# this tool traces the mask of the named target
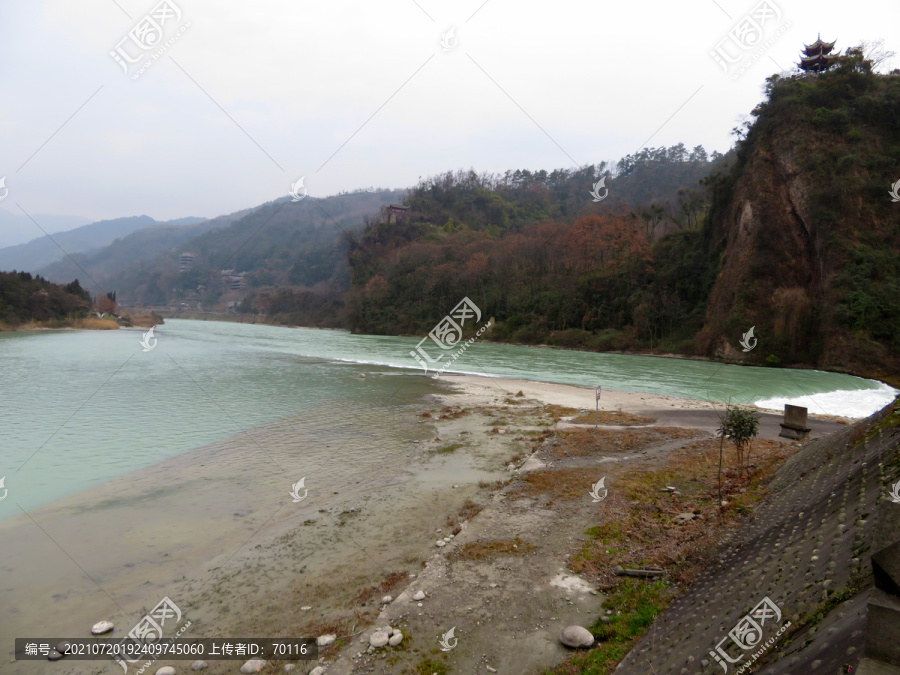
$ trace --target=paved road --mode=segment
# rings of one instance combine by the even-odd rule
[[[668,426],[690,427],[703,429],[713,432],[719,427],[719,415],[724,411],[720,405],[718,411],[711,408],[709,410],[685,409],[662,410],[655,408],[638,409],[633,412],[639,415],[657,418],[657,424]],[[759,437],[768,439],[789,440],[778,436],[781,430],[780,426],[783,416],[779,413],[760,413]],[[811,430],[809,438],[823,436],[847,427],[835,422],[810,418],[807,425]]]

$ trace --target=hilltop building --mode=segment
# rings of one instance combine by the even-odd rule
[[[227,270],[221,270],[221,275],[223,283],[228,290],[237,291],[244,289],[246,286],[245,272],[237,273],[232,269]]]
[[[821,72],[826,70],[836,63],[840,55],[830,53],[834,50],[835,42],[822,42],[819,35],[816,41],[809,45],[805,45],[803,51],[799,67],[806,72]]]
[[[396,222],[401,218],[408,217],[412,212],[410,207],[399,204],[392,203],[382,207],[382,222],[389,224],[393,218],[394,222]]]
[[[195,262],[197,257],[195,253],[185,252],[179,256],[178,262],[179,272],[183,273],[191,269]]]

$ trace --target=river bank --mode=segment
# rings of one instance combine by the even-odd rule
[[[487,344],[584,353],[595,353],[611,355],[649,357],[682,361],[691,361],[759,368],[764,367],[776,372],[780,371],[809,372],[823,369],[810,364],[792,364],[788,366],[755,363],[750,360],[748,355],[731,347],[724,347],[713,357],[662,350],[644,349],[596,349],[589,345],[573,344],[542,344],[518,343],[492,339],[489,331],[483,336],[482,341]],[[350,332],[341,326],[305,326],[289,323],[272,316],[234,313],[229,312],[185,311],[167,309],[155,310],[167,318],[178,318],[203,321],[217,321],[242,324],[263,325],[312,330],[334,330]],[[872,379],[894,388],[900,388],[900,377],[880,372],[858,372],[847,369],[836,368],[822,370],[867,379]],[[412,338],[416,336],[396,336]]]
[[[134,315],[123,315],[122,323],[113,318],[102,318],[94,317],[58,319],[46,321],[30,321],[14,324],[0,322],[0,332],[29,332],[51,330],[115,330],[122,327],[131,328],[146,328],[163,323],[163,318],[157,315],[149,314],[138,314]]]
[[[373,423],[385,410],[357,410],[350,424],[327,407],[243,432],[0,523],[6,560],[2,598],[10,611],[0,617],[0,635],[82,637],[95,621],[111,619],[122,636],[158,601],[169,596],[192,623],[188,636],[239,636],[290,637],[335,634],[338,641],[321,654],[336,672],[358,672],[378,665],[378,672],[400,672],[400,664],[444,663],[445,672],[468,672],[472,664],[490,665],[501,672],[523,673],[560,663],[568,654],[557,642],[558,629],[567,622],[588,625],[599,613],[605,577],[593,571],[578,581],[569,569],[572,554],[585,545],[584,532],[597,515],[588,492],[602,474],[614,485],[623,464],[634,461],[647,470],[684,444],[709,438],[716,413],[708,402],[604,390],[600,405],[608,417],[623,416],[622,424],[567,456],[528,459],[536,452],[557,452],[563,409],[591,411],[594,391],[570,386],[492,378],[445,377],[446,393],[428,396],[419,404],[394,410],[389,425]],[[559,496],[510,492],[529,464],[536,468],[566,469]],[[402,647],[354,659],[364,649],[358,634],[380,620],[399,625],[406,636]],[[97,663],[62,661],[55,664],[9,663],[10,672],[100,673]],[[444,654],[435,639],[455,625],[461,648]],[[633,415],[654,418],[655,429],[625,429]],[[209,673],[235,673],[240,663],[210,661]],[[291,487],[303,476],[308,495],[298,502],[291,499]],[[832,421],[814,420],[814,436],[841,427]],[[356,379],[361,388],[385,378],[371,371]],[[427,593],[421,607],[410,599],[417,589]],[[778,426],[763,419],[764,438]],[[382,615],[384,594],[396,598]],[[187,670],[188,662],[173,662],[179,673]]]

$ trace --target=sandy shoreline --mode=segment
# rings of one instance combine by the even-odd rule
[[[380,592],[370,592],[392,575],[400,579],[393,596],[418,579],[435,589],[447,568],[435,557],[435,538],[448,532],[447,519],[469,501],[489,510],[496,499],[495,482],[509,478],[508,465],[529,456],[548,427],[544,404],[593,410],[594,391],[567,385],[470,376],[444,376],[447,393],[395,411],[386,431],[360,412],[349,419],[287,418],[181,455],[23,515],[0,521],[4,558],[0,600],[10,611],[0,614],[0,635],[20,637],[86,637],[89,626],[104,618],[117,624],[115,635],[122,636],[163,597],[171,597],[193,623],[187,636],[309,637],[331,625],[348,636],[378,620]],[[543,554],[533,571],[540,579],[514,580],[499,568],[492,580],[470,578],[467,582],[496,597],[450,594],[439,616],[407,606],[404,620],[413,646],[434,642],[428,631],[455,617],[461,621],[474,612],[489,624],[499,607],[509,608],[507,625],[496,633],[515,652],[524,629],[531,646],[521,651],[521,666],[551,665],[566,656],[554,637],[561,621],[582,621],[599,607],[600,596],[549,583],[563,568],[574,534],[556,527],[554,510],[540,509],[491,519],[475,517],[466,527],[467,534],[500,537],[502,531],[528,526],[543,539]],[[707,435],[715,425],[715,412],[708,402],[603,390],[600,408],[656,417],[658,425],[689,427]],[[53,664],[12,661],[12,641],[5,638],[0,656],[10,673],[80,673],[122,672],[116,665],[75,660]],[[473,665],[490,645],[468,628],[473,652],[461,650],[455,657]],[[294,504],[288,490],[303,475],[310,498]],[[356,645],[349,646],[330,672],[349,672]],[[239,662],[211,661],[209,673],[236,672]],[[776,436],[778,415],[765,415],[762,434]],[[833,422],[815,421],[813,435],[838,428]],[[529,605],[521,600],[535,582],[537,600]],[[509,417],[508,433],[493,432],[499,419]],[[188,670],[189,662],[171,662],[181,673]],[[527,400],[526,410],[508,415]],[[504,400],[521,392],[514,405]],[[297,438],[309,443],[300,453]],[[315,469],[328,465],[328,475]]]

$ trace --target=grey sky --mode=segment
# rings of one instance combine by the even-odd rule
[[[388,2],[206,1],[174,0],[183,15],[164,24],[164,39],[191,22],[164,55],[135,81],[108,54],[159,0],[0,0],[0,174],[10,192],[0,208],[12,212],[72,214],[97,219],[145,213],[160,220],[192,215],[211,217],[283,196],[301,175],[313,197],[364,187],[399,187],[414,184],[419,177],[457,168],[497,171],[513,168],[550,169],[611,160],[643,147],[686,143],[724,152],[732,143],[729,133],[761,98],[765,76],[793,65],[804,40],[836,39],[841,50],[860,41],[884,38],[889,49],[900,50],[900,3],[890,0],[849,3],[832,0],[772,0],[782,14],[763,25],[763,39],[775,42],[741,77],[732,81],[709,53],[758,2],[741,0],[578,2],[392,0]],[[441,34],[455,26],[456,44],[446,52],[440,44]]]

